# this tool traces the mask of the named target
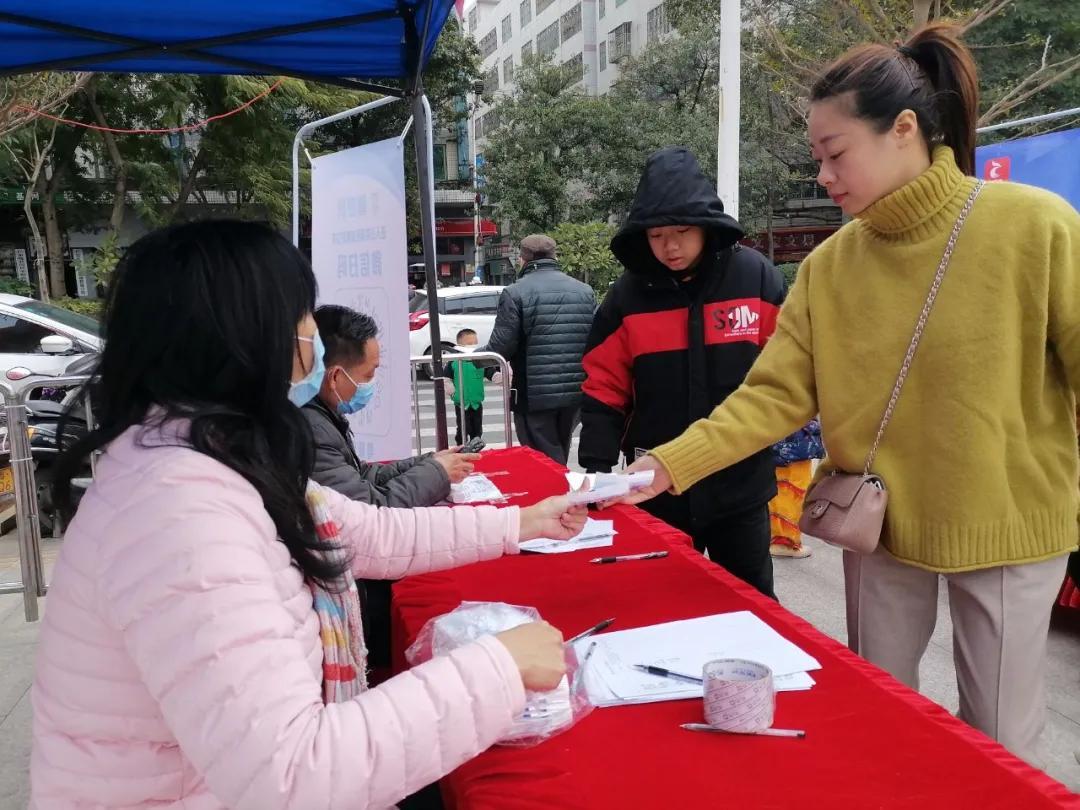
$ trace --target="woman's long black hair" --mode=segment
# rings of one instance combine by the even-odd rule
[[[190,420],[190,446],[239,473],[255,487],[295,563],[307,577],[327,584],[343,573],[343,565],[328,563],[319,552],[328,549],[318,538],[303,494],[314,465],[313,440],[305,417],[288,399],[298,322],[314,309],[317,289],[314,274],[306,259],[282,236],[262,224],[217,219],[169,227],[141,238],[125,254],[114,275],[104,313],[104,346],[92,395],[97,427],[57,461],[55,496],[66,516],[72,515],[71,480],[90,453],[107,445],[133,426],[172,419]]]

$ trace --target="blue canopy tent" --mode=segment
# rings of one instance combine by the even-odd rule
[[[409,102],[416,127],[415,137],[427,282],[430,297],[437,297],[431,115],[421,76],[454,0],[188,0],[179,4],[145,0],[0,0],[0,76],[55,70],[148,73],[220,73],[287,76],[381,94],[378,100],[330,118],[336,121],[397,99]],[[26,620],[37,620],[37,598],[45,595],[38,520],[34,520],[35,485],[28,441],[25,436],[25,401],[30,389],[16,390],[0,381],[12,439],[11,458],[15,482],[22,582],[0,585],[0,593],[23,592]],[[441,448],[447,445],[445,400],[435,396],[437,440]],[[431,321],[434,371],[441,371],[441,345],[437,319]],[[330,120],[309,123],[297,135],[297,145],[306,133]],[[379,80],[398,80],[392,86]]]
[[[437,296],[430,105],[424,95],[421,75],[455,0],[195,0],[178,3],[131,0],[0,0],[0,76],[47,70],[282,75],[381,94],[384,99],[308,125],[297,135],[297,142],[320,125],[371,109],[395,97],[410,101],[416,125],[416,149],[420,187],[427,286],[431,297]],[[442,396],[435,396],[438,447],[447,445],[445,401]],[[435,379],[440,381],[441,345],[437,318],[430,322]],[[298,191],[294,196],[294,242],[298,240]],[[400,86],[383,85],[377,79],[401,79]],[[297,173],[294,147],[294,189]]]
[[[413,3],[391,0],[272,0],[250,1],[191,0],[181,3],[147,2],[143,0],[1,0],[0,5],[0,75],[48,70],[285,75],[402,96],[402,90],[356,80],[363,77],[418,79],[451,9],[454,0],[419,0]]]

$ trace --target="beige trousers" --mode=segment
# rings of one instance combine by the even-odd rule
[[[1038,563],[1004,566],[963,573],[941,575],[900,562],[881,547],[871,556],[844,551],[849,648],[913,689],[919,689],[919,664],[936,625],[939,577],[943,575],[949,591],[949,603],[953,626],[953,648],[959,693],[959,718],[991,737],[1028,762],[1039,766],[1038,743],[1044,726],[1046,709],[1045,680],[1048,629],[1053,602],[1062,584],[1067,555]]]

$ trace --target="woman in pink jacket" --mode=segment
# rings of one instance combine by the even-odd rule
[[[115,276],[106,313],[106,342],[95,399],[100,424],[64,466],[71,472],[78,455],[103,448],[97,478],[69,529],[54,575],[41,633],[33,692],[32,808],[252,808],[386,808],[492,745],[524,706],[524,689],[551,689],[563,675],[561,634],[542,622],[481,640],[366,691],[354,578],[392,579],[518,552],[518,540],[539,536],[568,538],[583,526],[584,513],[556,497],[530,508],[376,509],[309,484],[313,447],[300,406],[318,390],[324,365],[312,312],[317,288],[309,265],[291,245],[267,228],[246,222],[205,222],[171,228],[143,238],[129,250]],[[61,474],[57,495],[66,499],[69,478]]]

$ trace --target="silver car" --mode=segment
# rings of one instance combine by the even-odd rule
[[[33,299],[11,294],[0,294],[0,373],[11,379],[14,371],[17,380],[30,375],[58,376],[64,373],[74,356],[95,353],[103,347],[99,323],[93,318]]]

